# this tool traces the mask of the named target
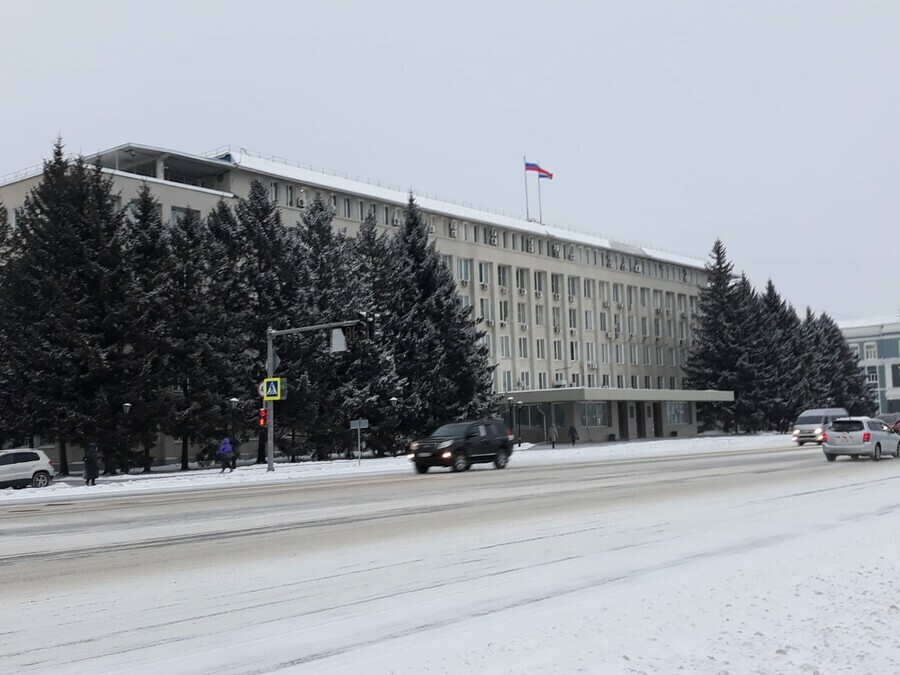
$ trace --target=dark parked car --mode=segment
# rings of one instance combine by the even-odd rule
[[[496,468],[501,469],[506,466],[512,451],[514,436],[502,421],[490,419],[448,423],[436,429],[428,437],[412,441],[409,446],[408,458],[413,462],[417,472],[425,474],[431,466],[448,467],[457,472],[467,470],[472,464],[493,462]]]

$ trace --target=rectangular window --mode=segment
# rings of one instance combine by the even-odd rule
[[[640,307],[647,307],[648,301],[649,289],[642,287],[640,290]]]
[[[535,306],[535,324],[538,326],[545,326],[545,317],[546,309],[544,305],[540,304]]]
[[[607,374],[603,374],[601,378],[601,386],[604,388],[608,388],[610,385],[610,376]]]
[[[608,328],[608,316],[606,312],[601,312],[599,315],[599,330],[602,332],[607,332]]]
[[[458,258],[458,280],[471,281],[472,265],[472,259],[462,258]]]
[[[530,374],[527,370],[520,373],[520,385],[522,390],[531,390],[531,383]],[[526,406],[525,411],[529,410]]]
[[[171,209],[171,223],[181,223],[190,212],[193,217],[200,219],[200,211],[192,209],[172,206]]]
[[[512,391],[512,372],[509,370],[504,370],[502,373],[502,391],[507,392]]]
[[[688,402],[666,402],[666,423],[669,425],[687,425],[691,423],[690,416],[690,408]]]
[[[609,363],[609,359],[610,353],[609,344],[604,342],[600,344],[600,354],[602,363]]]
[[[500,337],[500,356],[503,358],[510,358],[511,354],[510,336],[504,335]]]
[[[585,342],[585,358],[588,362],[592,363],[596,361],[596,354],[595,343],[591,341]]]
[[[656,366],[664,366],[663,347],[656,347]]]
[[[390,207],[388,206],[384,206],[383,211],[383,224],[387,226],[391,224]]]
[[[358,220],[363,221],[365,217],[365,214],[364,203],[362,200],[358,200]]]
[[[486,262],[478,262],[478,279],[479,283],[483,285],[483,287],[489,285],[492,274],[491,276],[491,264]]]
[[[860,354],[860,349],[858,344],[851,344],[849,346],[852,353],[857,360],[859,360]]]
[[[649,336],[649,321],[647,317],[641,317],[641,334],[644,338]]]
[[[651,389],[651,376],[645,374],[644,379],[644,388],[647,389]]]
[[[553,326],[562,326],[561,315],[561,307],[553,307],[552,312]]]
[[[624,346],[620,344],[615,344],[615,364],[624,364]]]
[[[651,348],[648,346],[644,346],[643,351],[643,361],[644,365],[651,365]],[[650,388],[649,386],[644,388]]]
[[[527,292],[528,284],[528,279],[529,275],[528,270],[520,268],[516,268],[516,288],[521,292]]]
[[[568,310],[569,328],[578,328],[578,310],[573,308]]]
[[[579,278],[570,276],[567,281],[568,281],[568,295],[575,299],[578,295],[579,287]]]
[[[616,387],[620,389],[624,389],[624,376],[620,374],[616,376]]]
[[[877,347],[875,343],[865,343],[864,349],[865,359],[868,360],[877,359]]]
[[[555,361],[561,361],[563,358],[563,345],[561,340],[553,340],[553,357]]]
[[[868,383],[877,387],[879,382],[878,376],[877,367],[870,366],[866,368],[867,380]]]
[[[588,331],[595,331],[594,320],[594,310],[585,310],[585,329]]]
[[[674,376],[670,376],[669,379],[669,389],[673,390],[677,388],[676,383],[676,377]]]
[[[274,204],[278,203],[278,182],[269,182],[269,195],[270,201]]]
[[[499,320],[505,322],[509,322],[509,301],[503,300],[499,302]]]
[[[638,376],[633,374],[630,378],[630,387],[633,389],[638,389],[639,387],[638,380]]]
[[[351,202],[350,198],[344,198],[344,217],[350,220],[352,213],[351,206]]]
[[[542,372],[538,374],[538,389],[548,389],[548,376],[546,372]]]
[[[576,362],[580,360],[580,346],[578,341],[570,341],[569,345],[570,347],[570,360]]]
[[[518,337],[518,358],[523,359],[528,359],[528,337]]]
[[[546,360],[546,340],[543,338],[537,338],[535,343],[536,349],[536,359]]]
[[[629,345],[629,360],[630,364],[634,365],[638,364],[638,345]]]
[[[587,378],[587,386],[590,388],[596,388],[596,375],[592,373],[588,373]]]
[[[527,326],[528,322],[528,317],[527,304],[521,302],[517,304],[517,321],[521,324]]]
[[[534,290],[542,292],[545,290],[545,272],[534,272]]]
[[[511,268],[508,266],[498,265],[498,285],[505,288],[509,289],[510,276],[510,272]]]
[[[287,206],[294,206],[294,186],[289,184],[286,188],[286,202]]]
[[[593,298],[594,294],[594,289],[595,281],[592,279],[584,279],[583,285],[584,291],[584,297],[589,299]]]
[[[488,298],[479,298],[481,316],[486,320],[492,319],[491,304],[491,300]]]
[[[556,274],[551,274],[551,292],[558,296],[561,292],[562,286],[562,275]]]
[[[488,356],[492,358],[494,354],[492,337],[490,333],[485,333],[481,339],[482,343],[487,347]]]

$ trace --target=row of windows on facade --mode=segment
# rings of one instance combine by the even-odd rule
[[[550,355],[553,361],[564,361],[567,355],[571,363],[579,365],[582,361],[582,352],[587,369],[612,362],[619,365],[629,364],[636,365],[677,368],[686,364],[688,351],[684,348],[640,346],[636,344],[631,345],[600,343],[598,351],[593,341],[586,341],[582,349],[582,342],[569,340],[567,353],[562,340],[552,340]],[[504,359],[513,358],[512,349],[513,342],[508,335],[499,337],[499,348],[495,356]],[[522,359],[529,359],[529,337],[519,337],[515,343],[516,349],[515,357]],[[536,360],[548,360],[546,339],[536,337],[533,355]],[[487,348],[491,358],[495,357],[494,341],[490,335],[486,334],[480,339]]]
[[[879,372],[879,366],[865,366],[866,381],[874,389],[900,388],[900,363],[896,363],[885,368],[885,374],[883,387]]]
[[[550,324],[556,333],[562,332],[565,326],[573,335],[581,328],[588,332],[597,331],[604,334],[607,339],[659,339],[663,338],[678,339],[683,343],[689,343],[692,339],[692,329],[688,319],[676,320],[672,318],[627,316],[616,313],[610,314],[604,311],[597,313],[592,309],[583,310],[584,323],[579,322],[581,315],[577,308],[568,308],[565,316],[568,322],[564,325],[562,307],[553,306],[549,311]],[[477,309],[486,326],[491,327],[497,325],[501,328],[507,327],[512,321],[510,301],[501,301],[497,303],[498,310],[495,316],[493,302],[486,298],[481,298]],[[531,325],[540,328],[548,327],[548,309],[542,305],[531,307],[528,303],[518,302],[515,306],[516,313],[515,318],[520,330],[528,330]],[[471,306],[471,299],[463,296],[459,298],[460,304],[465,307]]]
[[[874,360],[879,358],[878,346],[876,342],[867,342],[863,344],[862,358],[865,360]],[[849,345],[852,352],[859,360],[860,357],[860,345],[857,343],[853,343]],[[896,357],[900,357],[900,341],[898,341],[897,348],[897,353],[892,356]],[[882,358],[891,358],[891,354],[883,354]],[[890,348],[884,351],[889,352]]]
[[[697,296],[603,280],[543,271],[532,271],[526,268],[514,268],[509,265],[495,265],[489,262],[475,262],[470,258],[458,257],[456,261],[456,279],[466,288],[473,282],[473,272],[477,272],[477,282],[481,290],[488,290],[495,278],[494,273],[496,266],[496,284],[502,294],[509,294],[514,278],[516,293],[526,296],[533,288],[536,298],[543,298],[548,292],[554,300],[560,300],[566,295],[571,303],[579,298],[590,299],[598,298],[605,306],[631,310],[638,307],[663,311],[670,314],[676,311],[681,314],[697,313],[698,301]],[[453,271],[453,256],[442,254],[442,261]]]
[[[606,402],[588,402],[576,402],[576,415],[582,428],[600,427],[610,428],[611,424],[610,404]],[[543,406],[539,404],[528,404],[516,406],[514,418],[510,421],[527,428],[547,428],[547,418]],[[691,423],[691,405],[686,402],[665,402],[663,410],[666,424],[670,426],[683,426]],[[630,417],[634,417],[636,407],[630,406],[629,411]],[[637,403],[637,411],[642,412],[641,408],[642,403]],[[649,418],[652,414],[652,408],[646,413]]]
[[[434,223],[436,219],[442,221],[445,236],[475,243],[496,246],[507,249],[573,261],[619,271],[626,271],[666,280],[697,285],[699,281],[699,271],[688,267],[641,258],[637,256],[573,244],[565,244],[495,227],[474,224],[449,218],[440,218],[423,213],[423,218],[433,234],[436,230]],[[343,196],[342,213],[344,219],[362,221],[370,214],[378,223],[380,211],[382,225],[399,226],[404,212],[399,206],[378,204]],[[284,206],[305,208],[307,196],[305,188],[286,185],[284,192]],[[270,197],[275,204],[279,204],[279,182],[269,182]],[[339,196],[332,194],[330,200],[334,213],[339,213]]]
[[[550,373],[538,371],[536,381],[532,382],[531,373],[527,371],[519,372],[514,379],[512,370],[500,370],[498,392],[504,393],[536,389],[543,390],[554,388],[577,387],[622,389],[673,390],[685,388],[685,379],[674,376],[631,375],[626,378],[625,374],[612,375],[608,373],[589,373],[584,376],[580,373],[571,373],[568,380],[564,372],[556,372],[551,380]]]

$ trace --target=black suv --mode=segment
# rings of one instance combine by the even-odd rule
[[[506,466],[511,455],[514,436],[502,421],[490,419],[454,422],[440,426],[427,437],[412,441],[409,446],[408,458],[413,462],[418,473],[425,474],[431,466],[449,467],[456,472],[467,470],[472,464],[493,462],[496,468],[501,469]]]

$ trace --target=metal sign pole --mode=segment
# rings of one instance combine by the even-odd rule
[[[358,466],[361,466],[361,431],[360,427],[361,425],[360,424],[357,428],[358,442]]]
[[[268,411],[267,418],[267,472],[274,472],[274,402],[270,400],[265,402]],[[266,363],[267,373],[267,378],[274,378],[274,359],[273,336],[274,331],[270,327],[267,331],[267,359]]]

